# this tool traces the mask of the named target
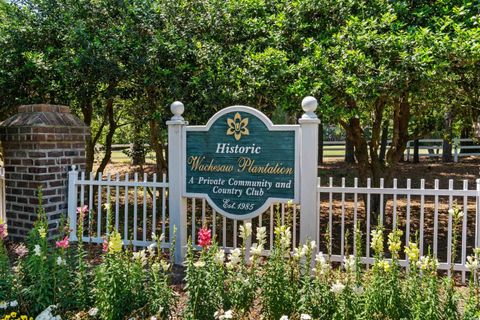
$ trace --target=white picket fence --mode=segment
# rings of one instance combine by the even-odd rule
[[[375,188],[371,187],[372,183],[368,179],[366,187],[358,187],[358,179],[354,179],[353,186],[346,186],[346,181],[342,178],[340,186],[335,186],[331,177],[326,185],[319,184],[318,192],[320,199],[319,221],[321,230],[329,232],[331,241],[328,245],[333,253],[332,260],[339,262],[343,261],[345,245],[345,234],[347,229],[353,234],[355,225],[359,223],[361,227],[363,243],[362,260],[367,265],[374,262],[370,248],[370,232],[377,226],[372,223],[373,217],[371,206],[374,196],[378,197],[380,215],[377,222],[389,230],[397,227],[404,232],[403,245],[407,245],[411,239],[415,239],[416,232],[421,255],[431,253],[439,259],[439,269],[447,271],[454,262],[454,270],[461,271],[463,282],[467,270],[465,266],[467,255],[472,254],[472,249],[480,245],[480,178],[471,189],[467,180],[462,180],[462,187],[454,190],[454,181],[450,179],[446,189],[439,189],[439,180],[435,180],[433,188],[426,188],[424,179],[420,180],[419,188],[412,188],[412,180],[407,178],[405,187],[398,187],[398,181],[394,178],[392,187],[386,187],[382,178],[379,187]],[[458,235],[457,259],[452,262],[452,248],[453,226],[452,216],[447,211],[455,205],[460,208],[464,213]],[[336,241],[340,243],[339,248],[335,249],[332,245]],[[404,267],[409,263],[403,258],[400,262]],[[355,253],[355,243],[351,243],[351,252]],[[336,224],[340,230],[333,234]],[[350,218],[351,222],[347,227],[346,218]]]
[[[471,187],[466,180],[461,182],[461,188],[454,189],[454,180],[449,180],[447,189],[440,189],[438,180],[434,181],[433,188],[427,187],[425,180],[420,180],[418,188],[412,188],[412,181],[407,179],[404,187],[399,187],[396,178],[391,187],[386,187],[381,179],[379,187],[373,188],[370,179],[365,187],[359,187],[358,179],[354,179],[352,186],[348,186],[345,177],[337,186],[331,177],[326,183],[319,180],[317,192],[319,233],[315,239],[319,245],[319,250],[332,252],[332,261],[343,262],[346,246],[350,248],[348,253],[355,253],[354,226],[359,224],[362,235],[362,261],[368,265],[374,262],[370,246],[370,233],[376,226],[374,220],[383,225],[387,232],[396,226],[404,231],[403,244],[405,245],[417,235],[421,254],[430,252],[440,260],[439,269],[447,270],[454,261],[454,270],[461,272],[464,281],[467,270],[465,266],[466,258],[480,242],[480,179]],[[83,242],[101,243],[106,232],[107,219],[111,218],[112,225],[122,236],[125,245],[130,244],[136,247],[143,247],[153,243],[152,232],[166,234],[162,247],[169,248],[170,220],[168,205],[168,183],[164,174],[159,182],[157,175],[139,177],[138,173],[131,175],[87,175],[83,172],[71,171],[69,175],[69,213],[72,241],[76,241],[77,220],[76,207],[86,205],[90,208],[90,213],[84,222]],[[204,199],[190,198],[187,202],[188,235],[195,242],[198,230],[203,225],[207,225],[218,242],[227,252],[240,245],[238,229],[242,221],[231,220],[216,213]],[[268,255],[273,243],[274,230],[277,214],[281,224],[288,222],[292,229],[292,247],[299,244],[299,225],[301,210],[296,204],[290,207],[284,205],[273,205],[264,213],[250,221],[254,227],[267,226],[268,242],[264,254]],[[451,262],[452,218],[447,211],[455,204],[465,212],[459,231],[459,243],[456,260]],[[372,209],[374,197],[378,197],[381,215],[376,220]],[[400,262],[404,266],[408,263],[403,257]],[[103,204],[108,204],[112,210],[107,211]],[[330,239],[329,244],[325,241],[327,231]],[[346,241],[347,229],[350,235]]]
[[[0,218],[2,221],[6,221],[6,206],[5,181],[5,171],[4,167],[0,167]]]
[[[100,172],[96,178],[92,172],[87,176],[84,171],[80,173],[73,168],[69,173],[68,208],[72,242],[77,240],[77,206],[82,207],[87,204],[89,211],[84,226],[84,232],[82,240],[85,242],[102,243],[107,231],[107,221],[111,221],[111,226],[123,236],[124,245],[131,244],[135,246],[147,246],[153,242],[152,233],[158,234],[160,232],[166,235],[167,205],[166,201],[168,184],[164,173],[161,183],[158,179],[157,174],[153,174],[151,181],[148,180],[147,174],[144,174],[143,179],[139,179],[138,173],[133,174],[133,181],[127,172],[121,180],[119,174],[112,175],[108,173],[105,178]],[[147,208],[148,192],[152,194],[151,208]],[[168,247],[164,239],[163,246]],[[161,222],[159,228],[157,222]],[[140,228],[141,233],[137,232]],[[122,204],[122,210],[119,209]]]

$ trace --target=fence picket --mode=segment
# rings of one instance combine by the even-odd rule
[[[98,186],[97,195],[97,238],[100,238],[102,234],[101,230],[102,212],[102,186],[100,185]],[[100,171],[97,176],[97,180],[99,181],[103,180],[102,178],[102,174]]]
[[[410,230],[411,212],[411,196],[408,192],[407,194],[407,198],[406,217],[406,243],[408,247],[410,240]],[[410,190],[411,188],[411,179],[407,179],[407,190]]]
[[[393,195],[393,214],[392,212],[393,218],[393,229],[396,229],[397,225],[397,195],[395,192]],[[393,179],[393,189],[396,190],[397,188],[397,179]]]
[[[357,247],[356,240],[355,231],[357,227],[357,221],[358,203],[357,205],[358,199],[358,193],[356,192],[354,192],[354,222],[353,226],[354,234],[353,240],[354,239],[353,251],[354,255],[357,255],[356,249]],[[356,176],[354,179],[354,188],[357,189],[358,187],[358,179]]]
[[[370,243],[371,225],[370,227],[371,222],[370,213],[370,193],[368,193],[367,196],[367,200],[366,217],[367,221],[366,222],[366,257],[370,257]],[[367,180],[367,189],[371,189],[371,180],[369,177]],[[367,264],[367,268],[369,266],[368,262]]]
[[[142,217],[143,221],[142,228],[142,240],[145,241],[147,240],[147,189],[144,185],[143,190],[143,212]],[[147,183],[147,173],[144,173],[144,182]]]
[[[137,241],[138,231],[138,215],[137,211],[138,203],[138,188],[136,184],[134,187],[134,211],[133,224],[134,222],[133,229],[133,240],[136,241]],[[138,173],[135,173],[134,176],[134,182],[138,182]],[[133,248],[136,249],[136,248],[137,247]]]
[[[423,193],[421,194],[420,213],[420,255],[424,256],[424,208],[425,200],[425,196]],[[425,180],[421,179],[420,189],[421,189],[422,193],[425,189]]]
[[[119,200],[120,196],[119,191],[119,185],[117,184],[115,187],[115,229],[118,233],[119,231]],[[116,173],[115,177],[115,181],[118,183],[120,181],[119,173]]]
[[[438,198],[439,200],[438,195],[434,195],[434,226],[433,247],[433,253],[434,257],[438,257]],[[439,180],[435,178],[434,186],[435,190],[439,190]]]
[[[464,215],[462,221],[462,232],[461,261],[462,265],[466,265],[466,257],[467,235],[467,231],[468,201],[468,197],[465,195],[463,198],[463,209]],[[463,190],[467,191],[468,189],[468,180],[463,180]],[[462,270],[462,283],[465,283],[466,277],[466,272]]]
[[[340,253],[342,261],[343,261],[345,245],[345,192],[342,192],[341,195],[341,253]],[[346,188],[345,187],[345,178],[342,178],[341,185],[342,189]]]
[[[452,262],[454,263],[455,261],[452,261],[452,231],[453,233],[452,226],[452,216],[449,212],[448,215],[448,224],[447,239],[448,237],[447,244],[447,263],[449,266]],[[453,198],[451,194],[449,197],[449,209],[451,209],[453,205]],[[451,179],[450,178],[448,188],[449,190],[453,190],[453,180]],[[448,271],[448,275],[450,276],[450,268]]]
[[[125,240],[129,239],[128,230],[128,208],[129,200],[128,202],[129,196],[129,189],[128,185],[125,185],[125,198],[126,198],[124,210],[124,240]],[[126,173],[124,178],[125,182],[128,182],[129,180],[129,175],[130,174]]]

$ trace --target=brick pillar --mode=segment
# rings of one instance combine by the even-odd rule
[[[71,165],[75,165],[81,169],[85,169],[85,141],[90,132],[89,128],[65,106],[40,104],[19,106],[17,114],[0,123],[0,139],[3,149],[6,186],[6,215],[11,237],[17,240],[24,239],[36,219],[36,210],[38,202],[37,193],[37,188],[42,186],[43,194],[43,202],[49,223],[50,234],[57,228],[62,215],[66,216],[67,202],[68,171]]]

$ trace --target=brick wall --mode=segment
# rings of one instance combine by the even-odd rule
[[[67,173],[72,164],[84,169],[85,163],[85,141],[90,132],[88,127],[79,119],[71,113],[67,106],[43,105],[34,105],[20,106],[16,115],[0,123],[0,138],[2,145],[4,158],[6,189],[6,214],[9,227],[9,232],[13,239],[23,239],[32,227],[35,220],[38,201],[37,192],[39,186],[43,191],[43,203],[49,222],[49,229],[51,233],[57,228],[61,215],[66,215],[67,203],[67,190],[68,180]]]

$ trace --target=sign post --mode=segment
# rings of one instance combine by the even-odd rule
[[[183,143],[184,129],[187,123],[182,116],[184,109],[184,105],[177,101],[171,104],[171,110],[174,115],[167,123],[168,127],[168,168],[169,190],[168,195],[169,199],[170,233],[170,241],[176,237],[175,254],[174,258],[175,264],[181,264],[185,256],[187,240],[187,221],[186,198],[182,196],[182,184],[183,178],[182,171]],[[176,229],[174,234],[174,226]]]
[[[320,121],[314,112],[317,107],[317,100],[313,97],[309,96],[302,99],[302,108],[305,112],[298,121],[301,127],[301,167],[300,203],[301,207],[300,220],[300,243],[305,243],[309,240],[316,240],[318,237],[319,228],[317,195],[318,141],[318,129]]]

